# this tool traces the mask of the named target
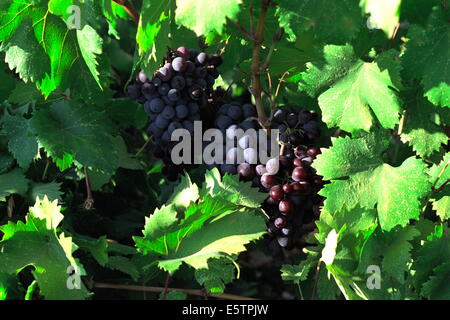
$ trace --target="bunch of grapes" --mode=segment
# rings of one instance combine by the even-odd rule
[[[171,150],[174,144],[171,140],[172,133],[178,129],[187,129],[192,135],[194,130],[194,121],[201,121],[201,111],[206,108],[212,95],[215,82],[219,75],[217,68],[223,63],[220,55],[210,55],[180,46],[176,51],[170,50],[168,55],[165,59],[166,63],[150,79],[142,70],[138,75],[135,83],[127,88],[129,96],[142,104],[150,120],[148,131],[155,143],[155,156],[164,160],[166,166],[164,170],[173,180],[177,178],[179,172],[186,168],[172,164],[170,157]]]

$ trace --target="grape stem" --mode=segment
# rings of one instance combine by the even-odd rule
[[[87,195],[87,197],[84,203],[84,208],[87,210],[91,210],[93,207],[94,203],[94,199],[92,194],[92,190],[88,175],[86,167],[84,167],[85,180]]]
[[[92,287],[96,288],[111,289],[126,290],[135,291],[152,292],[159,293],[164,292],[165,288],[159,287],[153,287],[132,285],[128,285],[105,283],[100,283],[94,282]],[[207,296],[212,297],[219,299],[234,300],[242,300],[240,301],[249,300],[257,300],[257,299],[229,294],[224,293],[220,295],[210,294]],[[174,288],[168,288],[168,291],[176,291],[183,292],[189,295],[194,296],[199,296],[204,297],[204,292],[201,290],[188,289]]]
[[[139,24],[139,20],[140,20],[138,11],[136,9],[132,4],[131,2],[124,0],[113,0],[113,2],[123,7],[123,8],[127,13],[133,20],[136,24]]]
[[[261,58],[261,48],[264,41],[264,28],[267,14],[269,7],[271,3],[271,0],[261,0],[262,4],[256,29],[254,36],[254,43],[252,59],[252,68],[251,66],[252,74],[252,93],[254,97],[258,115],[260,122],[266,123],[267,119],[264,108],[262,99],[262,95],[261,72],[260,62]]]

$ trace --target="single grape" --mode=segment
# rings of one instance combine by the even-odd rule
[[[187,107],[184,105],[177,105],[175,109],[176,113],[176,117],[179,119],[184,119],[189,116],[189,111]]]
[[[228,116],[222,115],[218,117],[216,121],[216,127],[220,129],[221,130],[226,130],[232,123],[232,121]]]
[[[163,82],[159,77],[155,77],[152,81],[152,82],[156,88],[157,87],[160,86]]]
[[[274,186],[270,189],[269,194],[270,197],[275,200],[281,200],[284,196],[284,192],[282,186],[278,185],[277,185],[275,186]]]
[[[191,86],[189,90],[189,96],[194,100],[200,100],[204,93],[203,89],[199,86],[195,84]]]
[[[157,77],[158,77],[163,81],[169,81],[171,79],[172,75],[172,73],[170,69],[165,67],[163,67],[159,69],[157,73]]]
[[[309,176],[308,170],[302,167],[297,167],[293,170],[292,175],[292,179],[295,181],[299,181],[305,179]]]
[[[257,165],[256,168],[256,173],[260,176],[265,175],[263,174],[267,173],[266,167],[263,165]]]
[[[268,174],[275,175],[279,172],[280,164],[279,160],[276,158],[272,158],[274,159],[270,159],[266,164],[266,169]]]
[[[196,62],[201,65],[207,64],[206,63],[208,59],[208,57],[206,53],[202,52],[198,54],[196,58]]]
[[[257,150],[256,150],[253,148],[248,148],[244,150],[244,159],[247,163],[252,164],[257,164],[258,159],[258,155]]]
[[[277,241],[280,246],[284,248],[288,247],[289,243],[289,238],[285,237],[277,237]]]
[[[281,123],[282,122],[286,121],[286,118],[287,116],[284,110],[282,109],[278,109],[274,112],[273,117],[273,119],[276,121]]]
[[[285,184],[285,186],[284,184],[282,188],[284,192],[284,193],[289,194],[293,192],[294,190],[293,186],[290,184]]]
[[[307,150],[307,155],[310,157],[315,159],[320,153],[321,155],[321,151],[319,147],[312,147]]]
[[[263,186],[264,187],[268,189],[278,184],[278,180],[276,176],[265,173],[261,178],[261,183]]]
[[[184,71],[184,69],[186,66],[186,60],[184,58],[180,57],[177,57],[173,59],[172,63],[172,67],[175,71],[180,72]]]
[[[298,117],[295,113],[291,113],[287,115],[286,121],[289,126],[289,127],[293,128],[296,127],[298,119]]]
[[[292,213],[293,211],[293,205],[291,201],[289,200],[281,200],[279,204],[279,210],[282,214],[286,215]]]
[[[226,164],[236,164],[238,159],[238,149],[236,148],[231,148],[227,151],[226,158]]]
[[[161,99],[157,98],[150,101],[149,106],[150,110],[155,113],[160,113],[164,108],[164,103]]]
[[[161,84],[158,88],[158,93],[163,96],[168,94],[166,93],[168,93],[170,89],[170,85],[166,83]]]
[[[176,122],[171,122],[168,127],[168,131],[171,136],[174,131],[183,127],[180,122],[174,121]]]
[[[171,138],[171,136],[167,130],[162,134],[161,139],[162,141],[166,143],[170,142]]]
[[[242,108],[244,119],[255,117],[259,116],[257,114],[256,108],[254,105],[250,104],[244,104],[242,107]]]
[[[142,71],[140,71],[138,75],[138,80],[143,83],[147,82],[148,80],[148,78],[146,74]]]
[[[166,120],[170,120],[174,118],[175,116],[175,112],[174,108],[170,106],[166,106],[162,112],[161,114]]]
[[[183,76],[177,75],[171,81],[171,86],[173,89],[182,90],[183,90],[186,84],[185,78]]]
[[[147,82],[143,84],[141,89],[143,94],[146,95],[150,95],[154,93],[155,93],[155,85],[154,87],[153,83]]]
[[[192,134],[193,134],[194,130],[194,125],[192,121],[186,120],[182,122],[183,128],[187,130]]]
[[[281,217],[274,219],[274,224],[278,229],[282,229],[286,224],[286,222],[285,218]]]
[[[239,106],[231,105],[229,109],[228,110],[227,115],[232,119],[236,121],[240,121],[242,117],[243,114],[241,109]]]
[[[189,114],[192,115],[193,115],[199,112],[200,108],[198,104],[194,102],[190,102],[188,105],[189,110]]]
[[[194,74],[196,67],[195,63],[191,62],[192,61],[187,61],[186,63],[185,70],[186,71],[184,71],[186,75],[191,76]],[[187,84],[188,86],[190,85],[188,84]],[[191,77],[190,79],[192,79]],[[192,83],[191,84],[192,86]]]
[[[230,126],[226,129],[226,137],[231,140],[233,140],[237,135],[237,130],[240,128],[235,124],[234,124]]]
[[[180,47],[176,50],[176,54],[180,57],[186,60],[188,60],[190,58],[190,54],[188,49],[185,47]]]
[[[289,236],[291,233],[291,229],[287,228],[283,228],[282,227],[281,232],[284,236]]]
[[[197,79],[197,81],[195,82],[198,86],[204,90],[206,90],[206,89],[208,85],[205,79]]]
[[[167,96],[170,100],[174,102],[180,99],[180,92],[176,89],[170,89],[167,94]]]
[[[296,157],[293,161],[293,165],[296,167],[303,167],[303,164],[301,160],[297,158]]]
[[[153,123],[149,126],[148,131],[153,137],[157,139],[161,137],[163,133],[163,130],[158,127],[155,123]]]
[[[302,136],[298,133],[294,132],[289,135],[289,143],[294,146],[296,146],[300,145],[303,141]]]
[[[249,165],[251,164],[243,163],[238,166],[237,171],[242,178],[246,181],[248,181],[252,180],[255,176],[255,172],[253,166]]]
[[[155,121],[155,125],[160,129],[165,130],[167,127],[169,123],[169,119],[168,121],[162,114],[159,114]]]

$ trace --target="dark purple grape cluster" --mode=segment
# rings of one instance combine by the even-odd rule
[[[259,130],[260,126],[257,120],[257,114],[256,107],[251,104],[246,104],[242,105],[236,101],[229,104],[223,104],[219,109],[216,115],[214,127],[218,129],[223,133],[224,141],[228,140],[233,142],[228,144],[229,148],[227,148],[224,142],[223,164],[215,164],[207,165],[207,169],[211,169],[217,167],[222,174],[235,174],[239,173],[246,181],[252,180],[255,176],[255,164],[257,157],[257,149],[254,147],[258,145],[257,136],[244,135],[238,138],[237,130],[241,129],[245,132],[250,129]],[[243,161],[238,161],[238,153],[242,151]],[[252,138],[254,142],[253,146],[251,142]]]
[[[181,46],[176,50],[169,50],[168,55],[165,59],[166,63],[151,78],[141,71],[138,75],[134,84],[128,87],[129,96],[145,106],[144,108],[150,119],[150,124],[147,131],[153,139],[155,146],[155,156],[164,160],[167,166],[165,170],[172,178],[176,179],[179,172],[186,168],[171,164],[170,157],[170,152],[173,145],[171,138],[173,132],[178,129],[186,129],[193,135],[195,121],[201,121],[201,113],[207,106],[213,92],[215,81],[219,76],[218,68],[222,63],[222,57],[218,55],[211,55]]]

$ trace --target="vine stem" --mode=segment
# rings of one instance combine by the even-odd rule
[[[252,59],[252,93],[254,97],[258,115],[260,122],[266,123],[267,119],[264,108],[262,99],[262,95],[261,72],[260,64],[261,56],[261,48],[264,41],[264,28],[267,14],[268,10],[271,0],[261,0],[262,4],[257,25],[254,37],[254,43]]]
[[[167,294],[169,290],[167,289],[169,289],[169,285],[171,278],[171,276],[169,272],[167,272],[165,283],[163,294],[163,300],[166,300]]]
[[[321,265],[322,260],[320,258],[319,261],[317,265],[316,271],[314,279],[314,284],[312,289],[311,300],[313,300],[315,299],[318,283],[320,273]]]
[[[111,289],[125,290],[134,291],[139,291],[159,293],[164,292],[166,288],[161,287],[154,287],[131,285],[127,285],[107,283],[100,283],[94,282],[92,286],[96,288]],[[221,295],[211,294],[207,296],[212,297],[219,299],[232,300],[246,301],[244,300],[258,300],[258,299],[229,294],[225,293]],[[201,290],[188,289],[174,288],[167,288],[167,290],[170,291],[176,291],[183,292],[189,295],[196,296],[204,297],[204,292]]]
[[[87,197],[84,203],[84,207],[87,211],[88,210],[92,209],[94,202],[91,185],[89,179],[86,167],[84,167],[85,181],[86,187]]]
[[[112,1],[121,6],[122,6],[127,13],[133,20],[136,24],[139,24],[139,20],[140,20],[139,16],[140,16],[138,12],[134,6],[129,1],[123,0],[114,0]]]

